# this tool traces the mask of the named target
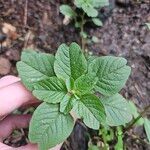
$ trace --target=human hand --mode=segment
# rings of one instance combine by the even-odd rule
[[[22,146],[18,148],[13,148],[2,143],[4,139],[8,137],[12,132],[15,129],[28,127],[31,117],[31,115],[9,115],[11,112],[18,108],[22,106],[26,106],[31,105],[38,103],[38,102],[33,96],[21,83],[19,78],[12,76],[6,76],[0,79],[0,150],[38,150],[38,148],[36,144],[32,144],[30,143],[25,146]],[[62,144],[60,144],[55,147],[50,150],[59,150]]]

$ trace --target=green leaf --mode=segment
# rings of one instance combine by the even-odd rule
[[[150,120],[149,120],[146,118],[144,118],[144,126],[147,137],[149,142],[150,142]]]
[[[98,18],[92,18],[93,23],[98,26],[103,26],[103,25],[102,21]]]
[[[109,0],[92,0],[93,2],[93,6],[97,8],[101,8],[102,7],[110,5],[109,4]]]
[[[95,88],[97,91],[104,95],[106,95],[108,96],[116,93],[120,91],[121,89],[125,84],[130,74],[131,70],[132,69],[128,66],[126,66],[127,61],[126,60],[126,59],[119,57],[108,56],[104,56],[99,58],[98,58],[93,61],[92,62],[89,66],[89,72],[96,73],[97,76],[99,80],[98,81]]]
[[[127,101],[119,94],[116,94],[110,97],[107,97],[102,99],[102,102],[105,108],[106,114],[106,123],[111,126],[115,126],[124,125],[130,121],[131,121],[132,117],[132,114],[131,114],[129,105]]]
[[[134,118],[134,119],[138,117],[139,115],[138,110],[137,112],[137,107],[135,105],[132,101],[129,101],[130,110]],[[141,118],[135,123],[138,125],[143,125],[144,124],[144,120],[145,119]]]
[[[55,76],[54,69],[53,70],[54,63],[54,59],[55,59],[53,55],[49,54],[42,53],[38,53],[34,51],[23,51],[21,57],[21,62],[20,60],[17,64],[17,68],[19,75],[21,78],[23,82],[28,89],[33,90],[33,85],[38,81],[45,79],[49,78],[47,77]]]
[[[92,36],[92,41],[95,43],[99,43],[99,39],[95,36]]]
[[[99,150],[99,147],[95,145],[89,145],[91,146],[87,149],[90,150]]]
[[[81,8],[84,3],[86,3],[86,1],[82,0],[75,0],[74,3],[78,8]]]
[[[61,5],[60,7],[60,11],[62,14],[71,18],[75,17],[76,15],[75,11],[68,5]]]
[[[83,5],[82,8],[86,14],[90,17],[97,17],[98,16],[98,12],[95,8],[90,5]]]
[[[109,4],[109,0],[75,0],[75,4],[78,8],[82,8],[83,6],[87,6],[88,7],[89,6],[97,8],[101,8],[102,7],[110,5]]]
[[[62,101],[61,100],[60,107],[60,112],[62,112],[66,114],[70,112],[72,108],[71,97],[69,94],[66,94]]]
[[[67,91],[64,81],[61,80],[56,77],[50,77],[50,78],[40,81],[34,85],[33,95],[37,97],[39,99],[46,102],[51,103],[57,103],[61,102],[61,101],[64,97],[66,95]]]
[[[62,142],[69,136],[73,129],[74,123],[73,119],[70,114],[66,115],[63,114],[59,112],[59,105],[55,104],[51,104],[43,103],[36,109],[32,117],[32,119],[30,123],[29,134],[29,140],[33,143],[38,143],[39,147],[40,150],[48,150],[48,149],[53,147]]]
[[[80,36],[84,38],[85,40],[88,36],[88,34],[86,32],[80,32]]]
[[[81,22],[76,21],[75,24],[75,28],[81,28]]]
[[[68,91],[69,91],[73,90],[74,86],[74,80],[72,78],[68,78],[67,80],[66,78],[66,86]]]
[[[96,17],[98,15],[98,11],[94,8],[92,0],[85,0],[87,1],[83,0],[75,0],[75,4],[78,8],[82,8],[85,13],[90,17]]]
[[[90,56],[90,54],[87,59],[87,62],[88,66],[97,58],[99,57],[97,56],[93,56],[95,55]]]
[[[145,23],[147,26],[150,31],[150,23]]]
[[[101,122],[105,121],[105,112],[104,107],[100,101],[96,96],[91,94],[86,94],[88,95],[84,95],[80,100],[76,100],[74,105],[73,109],[77,114],[79,117],[83,118],[83,122],[90,128],[95,129],[99,129],[99,126]]]
[[[54,65],[54,69],[56,74],[58,78],[63,78],[61,79],[65,80],[71,77],[75,80],[79,77],[86,72],[87,68],[87,63],[85,58],[78,44],[74,43],[72,43],[69,47],[65,44],[60,45],[57,52],[55,57],[56,59]]]
[[[91,91],[94,87],[96,84],[98,80],[97,76],[96,78],[95,75],[91,74],[85,74],[87,75],[83,75],[78,78],[75,82],[75,91],[79,92],[82,96],[83,95],[87,93],[91,92]]]

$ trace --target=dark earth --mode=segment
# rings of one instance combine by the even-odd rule
[[[108,55],[120,56],[124,57],[128,60],[128,64],[132,67],[132,73],[125,87],[121,92],[128,99],[134,101],[140,112],[145,107],[150,104],[150,31],[144,23],[150,22],[150,0],[118,0],[116,3],[115,0],[111,0],[110,6],[100,10],[101,14],[100,16],[104,24],[103,27],[96,27],[92,25],[87,25],[85,29],[91,37],[95,36],[99,38],[98,44],[93,42],[85,46],[89,51],[89,52],[99,56]],[[60,4],[69,3],[71,1],[63,0],[0,0],[0,36],[3,36],[2,29],[4,23],[8,23],[17,29],[12,35],[8,34],[7,37],[10,41],[5,45],[3,42],[0,51],[0,77],[8,74],[17,75],[16,67],[16,63],[20,58],[21,51],[25,48],[35,48],[43,52],[51,53],[55,53],[59,45],[64,42],[68,44],[75,41],[81,45],[80,41],[79,30],[75,29],[72,23],[67,26],[63,24],[63,16],[60,14],[59,9]],[[88,129],[79,121],[76,125],[74,131],[68,140],[64,144],[62,150],[87,150],[88,144],[88,139],[89,135],[96,137],[97,132]],[[127,150],[146,150],[150,149],[150,145],[148,143],[142,142],[131,136],[134,133],[144,140],[145,136],[145,132],[142,127],[136,127],[131,132],[124,140]],[[4,142],[15,147],[26,144],[27,130],[22,130],[17,132],[17,139],[13,134]]]

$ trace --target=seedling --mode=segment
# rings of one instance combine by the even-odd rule
[[[66,4],[61,5],[60,8],[60,12],[65,16],[64,23],[65,24],[67,24],[71,21],[69,20],[74,20],[75,26],[75,27],[80,29],[80,33],[82,44],[82,48],[84,51],[86,40],[90,38],[89,37],[87,33],[85,32],[84,27],[86,23],[91,23],[91,22],[97,26],[102,26],[103,24],[101,20],[98,15],[99,13],[99,9],[105,6],[108,6],[109,4],[109,0],[75,0],[73,5],[75,5],[72,7]]]
[[[47,150],[64,141],[69,136],[73,129],[74,125],[74,120],[70,112],[73,112],[78,118],[82,119],[87,127],[98,130],[100,126],[100,124],[104,126],[117,126],[127,124],[132,118],[128,102],[118,93],[124,85],[129,76],[131,70],[129,66],[126,66],[127,62],[124,58],[111,56],[93,57],[86,59],[79,45],[75,43],[73,43],[68,46],[65,44],[60,45],[55,56],[49,54],[41,53],[31,50],[26,50],[22,52],[21,61],[17,63],[17,68],[22,81],[27,88],[32,91],[33,95],[43,103],[35,110],[30,123],[29,132],[29,140],[33,143],[38,143],[40,150]]]

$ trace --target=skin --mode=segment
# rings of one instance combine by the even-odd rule
[[[25,128],[29,126],[30,118],[31,120],[31,115],[12,115],[11,113],[16,109],[23,106],[26,107],[32,105],[38,104],[38,101],[33,96],[23,85],[20,81],[20,78],[13,76],[6,76],[0,79],[0,150],[38,150],[38,148],[36,144],[32,144],[30,143],[25,146],[22,146],[18,148],[14,148],[6,145],[2,143],[4,139],[8,137],[12,132],[14,129]],[[61,144],[49,150],[60,150],[62,144]]]

